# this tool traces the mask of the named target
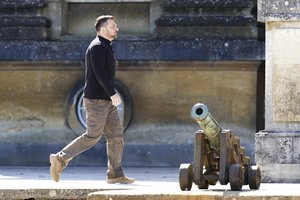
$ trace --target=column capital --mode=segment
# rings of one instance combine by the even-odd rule
[[[273,21],[299,21],[300,19],[300,0],[258,0],[258,21],[262,22]]]

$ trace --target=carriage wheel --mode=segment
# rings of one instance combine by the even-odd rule
[[[229,175],[229,180],[231,188],[231,190],[240,191],[242,188],[244,181],[244,177],[243,170],[240,164],[232,164],[231,166],[230,164]]]
[[[190,191],[192,187],[193,179],[193,169],[192,164],[188,163],[185,163],[180,165],[179,174],[179,181],[180,187],[182,191]]]
[[[261,180],[261,175],[260,168],[257,166],[249,166],[248,169],[248,181],[250,189],[259,189]]]

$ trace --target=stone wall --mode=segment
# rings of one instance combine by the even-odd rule
[[[197,102],[202,102],[208,106],[212,114],[224,127],[232,129],[238,135],[243,136],[243,142],[251,146],[254,141],[254,134],[250,133],[256,130],[256,102],[252,102],[256,98],[257,76],[257,70],[259,66],[260,62],[216,62],[212,63],[198,62],[175,62],[171,63],[157,63],[155,67],[145,63],[143,70],[137,68],[141,67],[132,65],[130,71],[120,69],[117,77],[128,86],[129,90],[133,97],[134,109],[132,124],[128,129],[126,133],[127,138],[131,142],[145,143],[147,141],[151,143],[157,143],[180,144],[190,143],[194,136],[194,131],[199,128],[197,124],[191,120],[190,113],[191,107]]]
[[[205,103],[209,108],[212,115],[219,121],[223,128],[230,129],[237,135],[241,137],[241,144],[247,148],[247,153],[254,161],[254,134],[257,128],[256,121],[259,117],[256,113],[258,80],[257,73],[260,62],[213,62],[209,63],[196,61],[192,62],[154,62],[149,62],[132,63],[120,62],[117,77],[127,88],[131,95],[133,103],[133,113],[131,122],[125,133],[126,147],[128,151],[137,151],[141,154],[124,159],[124,165],[145,166],[175,166],[184,161],[191,161],[195,131],[199,129],[198,125],[191,119],[190,114],[191,107],[197,102]],[[0,89],[3,93],[0,98],[0,113],[1,121],[0,142],[3,148],[11,148],[16,145],[26,149],[38,148],[43,146],[45,155],[59,148],[73,139],[78,135],[66,125],[65,106],[67,98],[77,81],[83,79],[83,68],[77,63],[54,63],[44,62],[26,63],[20,62],[14,63],[2,62],[0,66],[1,72]],[[170,162],[159,163],[160,158],[155,149],[156,147],[167,154],[176,154],[177,148],[186,150],[186,155],[178,159],[172,158]],[[79,159],[87,159],[89,164],[104,164],[103,160],[93,163],[91,154],[97,154],[98,148],[102,148],[102,141],[98,147],[86,155],[78,158]],[[33,156],[28,159],[28,163],[47,163],[47,157],[40,158]],[[25,160],[3,160],[2,163],[19,164]],[[22,146],[28,143],[35,146]],[[73,164],[80,163],[78,159]]]
[[[57,151],[76,136],[66,122],[65,105],[68,96],[77,83],[83,80],[83,61],[85,51],[93,35],[92,28],[87,27],[93,17],[82,12],[79,18],[74,18],[74,14],[82,8],[86,10],[90,7],[102,7],[109,11],[115,12],[120,6],[129,9],[124,17],[120,11],[116,13],[122,28],[117,39],[113,45],[119,63],[117,77],[129,91],[133,101],[133,113],[131,122],[125,133],[126,146],[124,156],[124,165],[137,166],[176,166],[183,162],[190,162],[193,157],[193,148],[194,132],[200,128],[191,120],[189,112],[193,104],[200,101],[207,104],[212,114],[225,129],[230,129],[237,135],[241,136],[241,143],[247,147],[246,153],[254,160],[254,134],[261,126],[263,118],[258,109],[263,109],[261,95],[263,88],[258,71],[264,68],[262,61],[264,57],[264,42],[260,40],[255,21],[255,1],[232,0],[228,1],[161,1],[139,0],[127,2],[114,0],[95,3],[77,0],[67,1],[52,0],[38,1],[24,1],[27,7],[21,9],[22,2],[5,0],[1,5],[12,1],[19,11],[10,16],[22,16],[20,12],[47,21],[47,26],[42,26],[44,31],[40,38],[33,40],[22,37],[8,39],[0,41],[0,69],[1,73],[0,90],[3,94],[0,98],[0,123],[2,124],[0,134],[0,164],[13,165],[48,164],[48,154]],[[97,165],[106,165],[104,145],[102,141],[96,147],[73,160],[72,164]],[[12,160],[3,154],[8,148],[16,159]],[[138,6],[148,10],[144,12],[128,12]],[[137,29],[131,28],[134,21],[137,25]],[[135,21],[138,13],[141,23]],[[81,29],[76,28],[76,23],[82,25]],[[27,24],[23,24],[18,28],[23,29]],[[129,30],[122,34],[122,30]],[[169,158],[162,161],[162,157]]]

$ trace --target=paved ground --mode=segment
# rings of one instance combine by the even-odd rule
[[[194,200],[232,199],[237,200],[242,199],[257,200],[255,199],[274,200],[300,200],[300,184],[278,184],[262,183],[260,190],[250,190],[248,186],[243,186],[243,190],[239,192],[230,191],[230,185],[222,186],[220,185],[212,186],[207,190],[199,190],[195,184],[190,192],[180,190],[178,182],[178,168],[125,168],[126,175],[137,179],[136,183],[129,185],[125,185],[117,184],[113,185],[105,183],[105,174],[106,168],[94,167],[68,167],[63,173],[61,182],[55,183],[50,179],[48,167],[20,167],[0,166],[0,199],[26,199],[30,200],[43,199],[80,199],[99,200],[103,199],[108,200],[149,200],[169,200],[173,199]]]

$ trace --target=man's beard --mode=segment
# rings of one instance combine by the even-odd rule
[[[118,36],[117,32],[116,35],[115,33],[113,37],[115,40]]]

